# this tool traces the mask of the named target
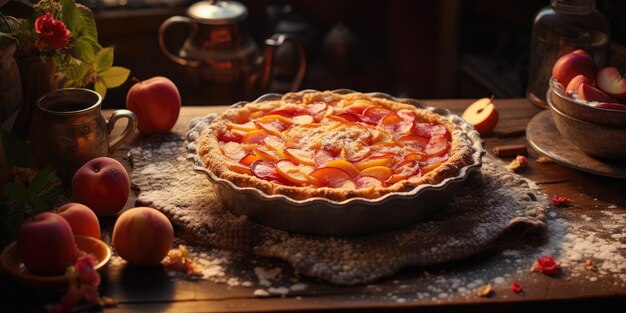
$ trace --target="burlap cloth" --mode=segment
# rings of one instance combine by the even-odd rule
[[[136,204],[153,207],[165,213],[177,228],[177,234],[190,244],[247,252],[255,255],[285,260],[300,274],[323,279],[335,284],[348,285],[368,283],[390,276],[407,266],[426,266],[459,260],[489,249],[510,248],[545,237],[547,227],[544,212],[549,205],[547,196],[532,182],[506,169],[501,161],[486,155],[481,171],[472,175],[459,190],[448,206],[427,220],[401,230],[367,236],[351,237],[319,237],[294,234],[259,225],[242,216],[236,216],[223,208],[205,174],[193,171],[191,161],[186,159],[187,150],[184,136],[169,134],[150,138],[129,152],[134,169],[131,180],[140,193]],[[209,119],[204,118],[193,121],[191,126],[203,127]]]

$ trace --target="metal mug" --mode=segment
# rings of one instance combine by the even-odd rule
[[[75,172],[88,161],[96,157],[109,156],[134,133],[137,126],[137,117],[132,111],[122,109],[114,111],[107,121],[101,114],[101,107],[102,97],[96,92],[88,89],[76,88],[67,88],[53,91],[46,94],[39,99],[37,104],[40,118],[38,127],[39,131],[35,145],[37,158],[40,163],[54,165],[58,175],[65,183],[70,182]],[[128,124],[121,134],[115,138],[109,138],[116,122],[123,118],[128,119]]]

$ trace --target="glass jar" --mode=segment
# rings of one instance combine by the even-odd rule
[[[604,15],[596,10],[595,0],[550,0],[550,6],[545,7],[537,13],[534,20],[530,53],[529,76],[526,95],[531,102],[539,107],[546,108],[546,94],[548,87],[548,81],[552,74],[552,68],[558,57],[577,49],[583,49],[591,56],[599,67],[604,66],[608,59],[610,31],[610,24]]]

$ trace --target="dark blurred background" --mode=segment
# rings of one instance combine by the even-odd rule
[[[249,14],[246,22],[251,35],[261,47],[264,40],[277,30],[296,32],[306,45],[308,69],[302,87],[322,90],[344,88],[365,92],[380,91],[395,95],[421,99],[432,98],[473,98],[494,95],[498,97],[524,97],[533,17],[539,9],[549,4],[548,0],[503,1],[499,0],[431,0],[424,1],[404,0],[379,1],[369,0],[291,0],[238,0],[248,8]],[[78,0],[93,9],[97,21],[100,41],[103,46],[115,45],[115,65],[124,66],[132,70],[131,76],[143,79],[159,75],[169,77],[180,87],[184,105],[217,104],[228,104],[244,99],[232,97],[228,99],[214,95],[199,92],[198,87],[189,88],[185,81],[185,69],[164,56],[158,46],[158,29],[163,21],[172,15],[185,15],[185,8],[196,1],[182,0]],[[597,0],[596,6],[611,22],[612,58],[620,58],[624,55],[622,45],[626,40],[626,0]],[[104,107],[123,107],[126,94],[132,83],[129,79],[123,86],[110,90]]]

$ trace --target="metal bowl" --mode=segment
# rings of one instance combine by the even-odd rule
[[[238,215],[244,215],[261,224],[275,228],[297,233],[328,236],[337,235],[361,235],[393,230],[408,226],[428,216],[443,206],[452,199],[458,187],[467,179],[471,172],[478,171],[482,164],[482,157],[485,153],[482,141],[475,129],[461,118],[445,109],[429,107],[421,102],[411,99],[399,99],[383,93],[367,93],[369,97],[383,98],[413,105],[421,109],[427,110],[443,116],[466,133],[470,139],[473,151],[472,164],[462,168],[457,176],[447,178],[436,185],[428,184],[421,185],[410,191],[390,193],[375,199],[351,198],[340,202],[318,197],[301,200],[296,200],[280,194],[269,195],[255,188],[236,186],[230,181],[218,177],[204,167],[196,151],[196,138],[210,123],[215,116],[209,117],[192,128],[187,135],[189,156],[193,161],[195,170],[205,173],[210,181],[214,183],[217,192],[226,209]],[[253,101],[258,102],[282,99],[282,94],[267,94]],[[339,94],[353,93],[354,91],[343,89],[332,91]],[[231,109],[243,107],[248,102],[239,102],[230,107]],[[318,92],[313,89],[300,92]]]
[[[549,82],[550,85],[547,96],[548,101],[552,101],[554,107],[558,109],[561,112],[571,117],[587,122],[611,127],[626,128],[626,111],[599,108],[591,106],[585,101],[573,98],[566,95],[563,87],[556,79],[551,78]]]
[[[603,159],[618,160],[626,160],[626,127],[618,128],[598,124],[579,119],[562,111],[557,107],[555,99],[561,99],[553,92],[549,92],[547,98],[550,111],[556,127],[560,133],[572,143],[582,150],[590,155]]]

